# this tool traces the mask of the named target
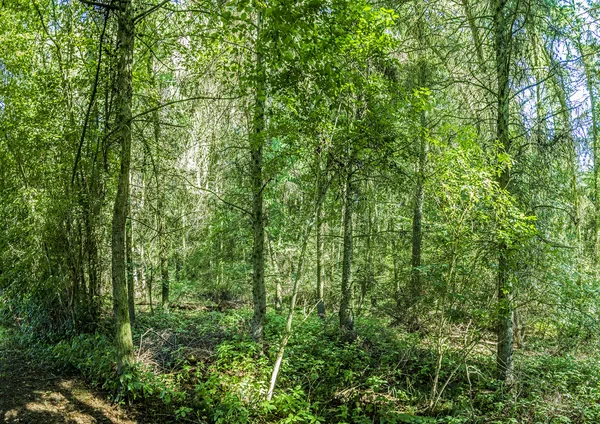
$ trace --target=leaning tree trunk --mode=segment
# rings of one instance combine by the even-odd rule
[[[264,325],[266,313],[266,292],[264,276],[264,248],[265,232],[263,214],[263,178],[262,174],[265,121],[265,99],[266,95],[263,57],[260,51],[260,42],[263,20],[262,11],[258,11],[257,38],[256,73],[257,77],[255,91],[255,101],[254,108],[253,129],[250,141],[251,162],[252,202],[253,248],[252,262],[253,268],[253,294],[254,314],[252,320],[252,337],[258,343],[262,343],[264,335]]]
[[[510,152],[509,125],[509,90],[510,60],[511,21],[507,15],[507,0],[496,0],[494,15],[494,32],[497,87],[497,138],[501,148],[505,152]],[[514,317],[513,290],[509,274],[509,251],[506,241],[498,241],[498,260],[497,283],[498,294],[497,349],[497,362],[498,374],[501,379],[508,382],[513,381],[513,325]],[[498,183],[501,190],[508,190],[509,180],[510,175],[508,166],[503,165],[498,178]]]
[[[116,108],[115,125],[117,129],[116,138],[121,148],[120,157],[120,170],[112,223],[112,274],[114,315],[116,330],[117,367],[119,373],[123,373],[128,364],[134,362],[132,338],[128,307],[126,282],[125,243],[126,222],[130,188],[129,184],[131,153],[132,88],[132,75],[134,36],[134,22],[132,12],[131,0],[120,0],[118,4],[118,23],[117,44],[119,48],[119,57],[117,67],[116,96]]]
[[[351,277],[351,270],[353,251],[353,229],[352,225],[353,205],[353,191],[351,166],[349,164],[346,176],[343,224],[343,251],[342,268],[341,291],[341,297],[339,313],[340,329],[345,339],[352,340],[354,337],[354,319],[351,307],[352,296]]]

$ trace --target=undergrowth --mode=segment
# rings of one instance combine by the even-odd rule
[[[405,333],[377,318],[357,319],[357,340],[350,344],[341,341],[335,320],[322,320],[315,316],[298,317],[285,356],[273,400],[265,401],[273,364],[286,318],[274,312],[267,314],[264,351],[247,336],[252,311],[245,309],[234,309],[224,313],[199,308],[191,310],[174,310],[168,314],[140,314],[135,327],[136,365],[119,377],[116,372],[114,348],[107,331],[73,336],[56,344],[38,346],[36,354],[58,366],[77,370],[92,383],[101,387],[116,400],[144,402],[175,420],[217,423],[454,423],[600,423],[600,363],[597,357],[557,356],[521,353],[517,358],[517,383],[509,389],[495,380],[490,370],[494,369],[493,356],[484,350],[473,349],[467,356],[460,345],[448,341],[441,351],[430,335],[420,336]],[[432,391],[436,372],[438,376],[437,391]]]

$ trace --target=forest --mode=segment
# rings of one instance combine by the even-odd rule
[[[440,423],[600,423],[600,0],[0,0],[0,418],[7,422],[52,423]]]

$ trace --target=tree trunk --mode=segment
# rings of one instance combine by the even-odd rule
[[[410,326],[416,328],[418,324],[418,306],[423,293],[422,280],[422,273],[420,268],[422,263],[422,244],[423,236],[422,227],[424,196],[425,176],[425,169],[426,165],[428,148],[427,137],[427,120],[425,108],[419,110],[419,119],[417,145],[418,157],[416,173],[416,179],[413,208],[411,265],[410,296],[408,305],[411,311],[408,318]],[[428,83],[427,78],[427,63],[425,58],[422,53],[419,53],[418,60],[418,68],[417,83],[419,89],[426,88]],[[419,21],[417,27],[417,35],[419,46],[425,49],[424,30],[424,23],[421,17],[424,13],[419,1],[417,4],[417,8],[419,12]]]
[[[309,237],[314,221],[311,220],[305,229],[302,239],[301,249],[295,276],[293,282],[292,293],[284,335],[282,339],[273,370],[267,395],[267,399],[269,402],[272,398],[277,379],[287,344],[291,336],[292,324],[293,316],[301,281],[304,261]]]
[[[320,318],[324,319],[326,314],[324,299],[324,283],[322,266],[323,248],[322,230],[323,220],[323,202],[327,188],[324,185],[322,180],[323,178],[321,166],[321,152],[318,152],[316,156],[317,174],[317,182],[316,186],[317,194],[316,217],[316,285],[317,311]]]
[[[577,245],[576,254],[578,266],[578,270],[581,270],[581,262],[582,254],[581,245],[580,202],[580,195],[578,187],[579,154],[578,154],[576,141],[573,135],[573,126],[571,122],[570,111],[568,100],[568,92],[567,84],[560,72],[560,64],[558,59],[554,57],[554,52],[548,47],[545,52],[552,69],[557,69],[552,80],[554,91],[560,106],[560,116],[563,128],[570,145],[569,152],[569,158],[571,175],[570,176],[570,186],[572,194],[573,222],[575,237],[577,241]]]
[[[161,281],[161,290],[162,288],[161,297],[161,305],[163,310],[167,312],[169,305],[169,293],[170,289],[169,282],[169,277],[168,260],[166,254],[166,247],[164,247],[165,243],[166,242],[162,241],[160,251],[160,255],[159,262],[160,260]]]
[[[410,307],[414,310],[411,314],[411,322],[417,319],[417,308],[422,292],[422,282],[420,266],[421,266],[422,242],[423,235],[422,232],[422,225],[425,176],[424,176],[427,152],[427,142],[424,134],[425,128],[422,126],[419,141],[419,153],[416,185],[415,190],[413,210],[412,231],[411,277],[410,292]],[[424,119],[422,118],[422,125]]]
[[[262,344],[264,335],[264,325],[266,313],[266,292],[264,276],[264,238],[263,199],[263,178],[262,174],[265,121],[265,99],[266,95],[263,59],[260,47],[263,20],[262,11],[258,11],[257,38],[256,70],[257,79],[256,83],[253,125],[253,129],[250,141],[251,159],[252,201],[253,249],[252,261],[253,269],[253,294],[254,314],[252,320],[252,336],[256,342]]]
[[[134,36],[134,25],[131,0],[119,0],[117,44],[119,57],[117,67],[116,96],[116,108],[115,125],[117,129],[116,136],[121,149],[120,156],[120,170],[112,223],[112,269],[113,303],[116,332],[117,364],[118,372],[123,373],[126,367],[134,361],[132,338],[128,307],[126,282],[125,245],[125,237],[127,213],[127,206],[130,189],[129,184],[131,152],[132,86],[132,75]]]
[[[598,138],[596,99],[594,88],[594,75],[582,44],[577,41],[576,46],[582,59],[586,83],[586,87],[588,91],[590,101],[591,117],[591,121],[593,165],[593,194],[592,196],[594,208],[593,231],[593,247],[592,256],[594,269],[597,275],[597,268],[600,251],[600,241],[599,237],[600,225],[600,189],[599,184],[600,164]]]
[[[496,0],[494,15],[495,56],[497,85],[497,139],[504,152],[510,152],[509,125],[509,101],[510,89],[509,85],[510,63],[511,21],[507,15],[507,0]],[[513,289],[509,274],[509,253],[507,243],[501,240],[498,244],[498,263],[497,286],[498,290],[497,357],[498,374],[501,379],[510,383],[513,379],[513,322],[514,318]],[[500,190],[508,190],[510,174],[509,166],[503,165],[498,180]]]
[[[161,277],[161,304],[163,311],[168,311],[169,303],[169,294],[170,290],[167,251],[167,242],[165,234],[165,222],[163,210],[164,209],[163,196],[164,185],[162,183],[162,176],[159,175],[160,169],[155,162],[155,174],[157,197],[157,203],[156,214],[158,234],[159,254],[159,262]],[[158,110],[154,110],[152,114],[153,127],[154,131],[154,139],[157,150],[156,161],[159,161],[158,148],[161,137],[161,131]]]
[[[344,206],[343,227],[343,251],[342,268],[341,291],[341,299],[339,313],[340,329],[344,338],[351,340],[354,338],[354,319],[351,307],[352,294],[351,279],[351,270],[353,251],[353,230],[352,226],[353,204],[353,197],[352,172],[348,164],[349,168],[346,177]]]
[[[135,291],[133,253],[133,227],[131,219],[131,208],[130,204],[128,206],[130,217],[127,221],[126,232],[126,254],[127,276],[128,305],[130,323],[133,328],[135,321]]]
[[[149,277],[147,281],[147,294],[150,307],[150,310],[151,314],[154,314],[153,295],[154,270],[154,264],[150,265]]]

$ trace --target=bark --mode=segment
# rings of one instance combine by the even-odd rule
[[[391,241],[391,252],[393,263],[393,283],[395,290],[395,295],[396,307],[397,311],[402,311],[403,306],[403,299],[400,282],[399,273],[399,263],[397,252],[396,235],[394,230],[395,228],[395,224],[393,218],[388,222],[388,232],[390,233]]]
[[[509,101],[510,89],[509,85],[510,65],[511,20],[508,14],[507,0],[496,0],[494,15],[494,38],[497,85],[497,139],[504,152],[510,152],[509,123]],[[513,343],[514,339],[513,326],[514,317],[513,290],[509,274],[509,251],[506,242],[500,241],[498,245],[498,263],[497,286],[498,291],[497,354],[497,365],[499,378],[507,382],[513,382]],[[508,191],[510,175],[509,169],[505,164],[501,170],[498,180],[500,189]]]
[[[422,277],[420,268],[422,261],[422,241],[423,237],[422,226],[424,196],[425,174],[424,176],[427,153],[427,142],[425,138],[425,128],[422,126],[419,141],[419,153],[417,175],[414,197],[412,229],[411,273],[410,296],[411,307],[414,308],[418,305],[423,290],[422,285]],[[416,314],[413,312],[414,317],[416,320]]]
[[[160,170],[155,165],[155,176],[157,196],[157,203],[156,214],[158,234],[159,254],[159,262],[161,277],[161,305],[164,311],[167,311],[169,306],[169,296],[170,290],[167,251],[167,242],[165,234],[165,222],[163,210],[164,209],[162,176],[158,175]],[[161,131],[159,119],[158,110],[154,110],[152,114],[153,127],[154,131],[154,140],[158,150],[159,143],[161,139]],[[156,155],[157,161],[159,156]]]
[[[133,227],[131,219],[130,217],[127,221],[126,232],[126,255],[127,277],[128,305],[129,317],[132,328],[135,322],[135,289],[134,274],[133,251]],[[131,210],[129,204],[128,208]]]
[[[86,209],[84,209],[86,234],[86,247],[88,266],[88,306],[91,319],[95,322],[100,316],[100,288],[102,277],[102,267],[100,266],[99,247],[99,235],[98,226],[100,225],[102,208],[104,200],[103,183],[100,165],[98,161],[99,150],[104,147],[100,137],[98,137],[96,149],[92,166],[91,178],[88,184],[89,187],[87,195]],[[93,113],[97,117],[99,113],[96,106]],[[94,119],[94,128],[97,132],[97,119]]]
[[[357,316],[360,316],[363,310],[366,299],[373,286],[374,277],[373,268],[374,270],[373,261],[373,247],[372,238],[373,227],[372,229],[373,217],[372,206],[369,202],[367,206],[367,216],[365,226],[365,230],[366,238],[365,236],[366,259],[364,274],[361,279],[360,290],[360,297],[357,310]],[[373,297],[371,301],[376,303]]]
[[[169,306],[169,294],[170,290],[169,281],[169,276],[168,261],[167,257],[165,253],[166,249],[165,247],[164,236],[163,238],[160,257],[161,284],[161,305],[164,311],[167,311]]]
[[[478,62],[485,71],[485,62],[482,45],[483,46],[475,18],[468,0],[461,0],[461,1],[473,39],[475,46],[477,57]]]
[[[353,251],[353,230],[352,226],[353,212],[353,194],[352,173],[350,168],[346,175],[343,223],[343,251],[342,268],[341,291],[341,297],[339,313],[340,329],[345,339],[352,340],[354,337],[354,319],[351,307],[352,294],[351,279],[351,270]]]
[[[177,252],[175,258],[175,265],[176,277],[176,281],[180,282],[182,278],[182,271],[183,265],[182,256],[180,252]]]
[[[154,266],[155,265],[151,264],[149,273],[149,277],[147,281],[147,286],[146,286],[149,305],[150,305],[150,310],[151,314],[154,314],[153,295],[154,270]]]
[[[305,229],[302,244],[300,256],[298,262],[297,269],[293,284],[292,293],[285,330],[276,359],[273,370],[270,382],[270,385],[267,396],[267,400],[270,401],[272,397],[281,365],[287,344],[291,336],[293,316],[299,290],[305,256],[309,237],[314,221],[315,220],[311,220]]]
[[[123,373],[128,365],[134,362],[132,338],[127,299],[125,252],[125,236],[127,213],[127,205],[130,190],[129,183],[131,155],[132,81],[133,50],[134,44],[134,25],[131,0],[119,0],[117,41],[119,58],[117,65],[116,98],[116,106],[115,125],[117,129],[116,136],[121,149],[120,156],[120,170],[112,222],[112,269],[113,303],[116,332],[117,364],[118,372]]]
[[[263,22],[262,11],[258,11],[257,38],[256,70],[257,79],[256,83],[253,124],[253,129],[250,141],[251,159],[252,203],[253,249],[252,261],[253,269],[253,296],[254,314],[252,320],[252,336],[256,342],[262,344],[264,336],[264,325],[266,313],[266,292],[264,276],[264,244],[265,234],[263,214],[263,178],[262,174],[265,121],[265,99],[266,95],[263,57],[259,47]]]
[[[272,245],[271,239],[268,237],[269,251],[271,258],[271,262],[276,272],[276,284],[275,303],[275,307],[276,311],[281,312],[283,305],[283,296],[281,282],[281,277],[282,273],[277,261],[275,255]],[[280,241],[278,244],[278,248],[280,248]]]
[[[317,191],[316,220],[316,285],[317,311],[320,318],[325,319],[326,313],[324,299],[324,284],[322,264],[323,250],[322,228],[323,224],[323,201],[328,187],[324,184],[321,166],[321,154],[320,152],[316,154],[317,176]]]
[[[579,208],[580,202],[577,178],[578,178],[579,161],[577,147],[575,139],[573,135],[573,126],[571,122],[568,98],[568,91],[567,85],[562,76],[560,71],[557,71],[552,79],[554,92],[560,106],[560,120],[562,121],[563,131],[568,140],[569,144],[570,178],[570,186],[572,193],[573,223],[575,235],[577,242],[577,257],[581,258],[581,229]],[[545,51],[549,63],[553,69],[560,69],[560,62],[554,57],[554,53],[550,48]],[[578,270],[581,265],[581,260],[578,260]]]
[[[267,396],[267,400],[270,401],[272,397],[287,344],[291,337],[292,323],[294,311],[296,305],[303,269],[309,237],[313,227],[318,221],[317,211],[321,209],[325,197],[327,184],[324,190],[318,191],[317,194],[315,209],[315,216],[310,220],[305,228],[302,239],[301,250],[293,283],[292,294],[285,330],[276,359],[271,378],[270,385]],[[291,266],[292,271],[291,275],[293,275],[293,262]]]
[[[594,269],[597,269],[598,262],[600,251],[599,240],[600,222],[600,190],[599,183],[600,165],[598,139],[596,94],[595,94],[593,81],[594,77],[589,60],[586,56],[584,49],[580,42],[577,42],[576,45],[582,60],[586,83],[586,87],[589,95],[591,112],[591,121],[593,165],[593,203],[594,207],[593,248],[592,254]]]
[[[417,141],[418,157],[413,208],[412,231],[411,272],[409,305],[411,310],[409,318],[410,325],[414,327],[417,325],[418,315],[418,306],[423,292],[422,281],[422,274],[420,269],[422,262],[422,245],[423,235],[422,228],[425,180],[425,170],[428,150],[427,135],[427,125],[426,112],[424,109],[419,112],[419,131]],[[420,52],[418,62],[418,88],[425,88],[427,85],[427,62]],[[417,35],[420,47],[425,45],[423,30],[424,22],[420,16],[417,31]],[[420,11],[421,16],[424,12]]]

